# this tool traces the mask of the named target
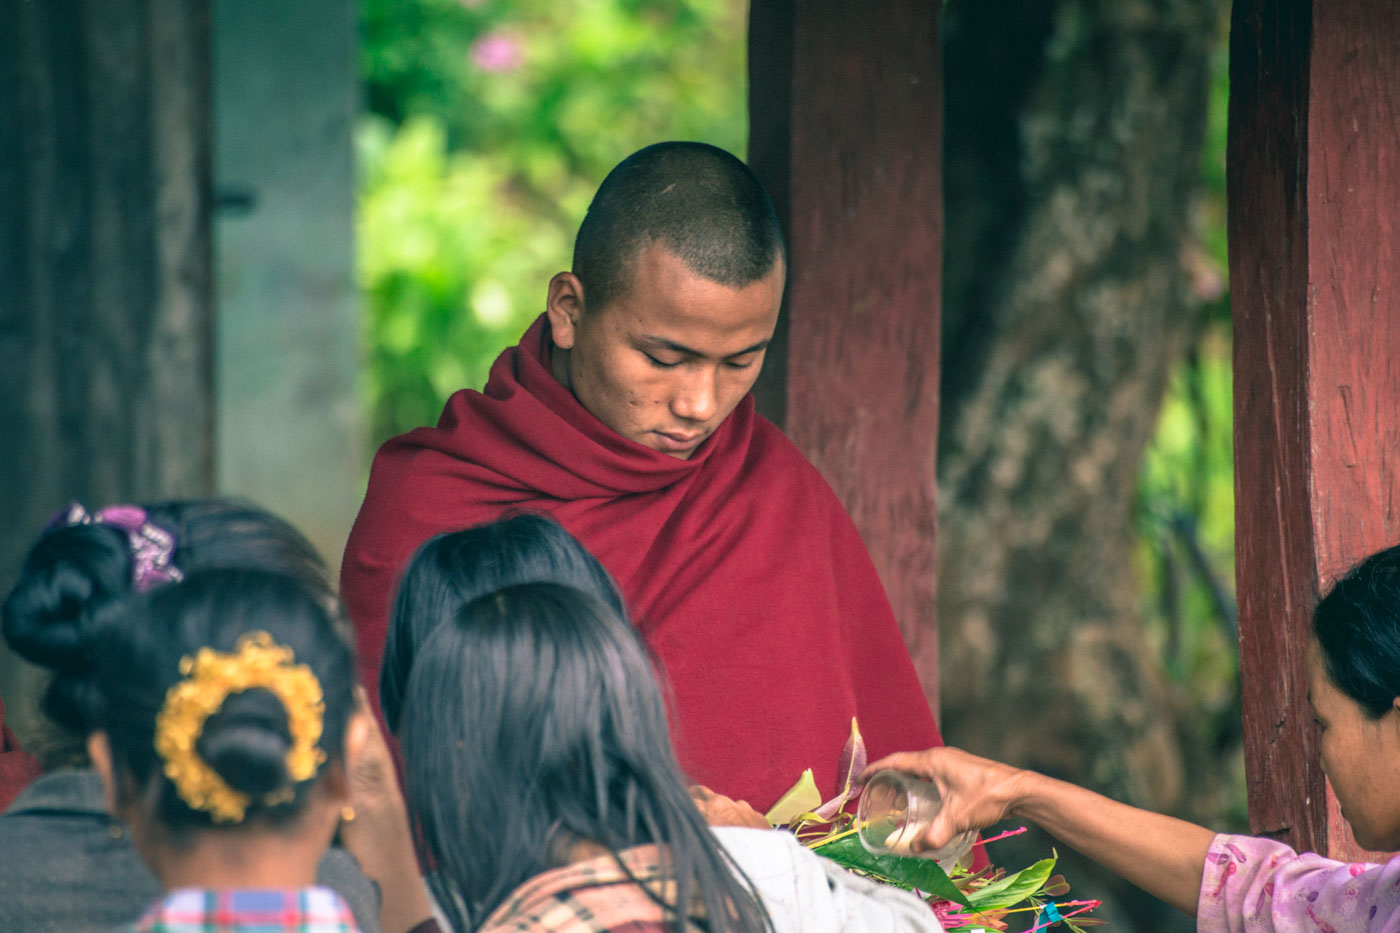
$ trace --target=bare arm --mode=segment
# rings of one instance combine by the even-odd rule
[[[944,806],[922,840],[928,848],[937,848],[968,829],[982,829],[1011,816],[1033,821],[1060,840],[1134,884],[1190,914],[1196,913],[1206,854],[1215,834],[1210,830],[1182,820],[1122,804],[1075,785],[971,755],[958,749],[939,748],[921,752],[896,753],[871,764],[861,778],[887,768],[909,772],[933,781],[944,798]]]

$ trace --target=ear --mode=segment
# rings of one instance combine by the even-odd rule
[[[553,342],[556,347],[567,350],[573,347],[579,322],[585,311],[584,290],[581,281],[572,272],[559,272],[550,280],[546,309],[550,322]]]
[[[357,769],[373,763],[364,760],[371,732],[378,732],[377,725],[371,718],[373,714],[361,709],[352,714],[347,724],[343,752],[343,767],[330,767],[326,773],[326,789],[335,800],[349,801],[354,795],[353,786]],[[387,757],[389,753],[385,746],[383,753]],[[393,768],[391,759],[388,767]],[[383,745],[383,738],[378,741]]]
[[[109,813],[118,817],[117,793],[109,740],[104,731],[90,733],[87,740],[87,752],[94,768],[98,773],[103,786],[105,804]]]
[[[362,710],[352,714],[348,723],[345,740],[345,757],[348,765],[352,767],[365,752],[372,727],[377,731],[377,723],[372,722],[373,713]]]

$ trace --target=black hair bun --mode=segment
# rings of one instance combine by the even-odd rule
[[[57,529],[43,535],[27,555],[18,581],[6,599],[1,611],[4,638],[17,653],[29,660],[64,675],[80,675],[88,672],[91,665],[89,649],[94,629],[88,621],[105,606],[131,592],[131,560],[126,534],[119,529],[100,525],[77,525]]]
[[[233,789],[249,795],[256,800],[292,785],[287,760],[292,744],[286,711],[276,695],[264,689],[252,689],[228,696],[218,711],[207,719],[195,747],[201,758]]]

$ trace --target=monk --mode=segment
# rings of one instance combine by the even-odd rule
[[[644,148],[619,164],[602,183],[577,234],[572,269],[550,279],[544,314],[493,364],[484,392],[462,389],[449,399],[436,427],[422,427],[386,442],[375,457],[367,493],[345,552],[340,584],[356,630],[362,675],[374,698],[394,584],[417,546],[436,533],[490,521],[513,509],[549,513],[581,540],[615,577],[669,685],[674,743],[690,779],[766,811],[810,766],[823,795],[834,794],[841,751],[856,716],[871,756],[942,743],[884,591],[857,531],[828,485],[780,430],[755,412],[751,394],[779,315],[786,268],[784,243],[773,206],[758,180],[742,162],[719,148],[673,141]]]

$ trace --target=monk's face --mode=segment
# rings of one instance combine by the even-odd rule
[[[549,312],[554,344],[553,371],[586,409],[623,437],[654,450],[685,460],[717,429],[751,389],[760,371],[781,305],[784,269],[780,259],[764,278],[738,289],[718,284],[694,272],[662,245],[651,245],[637,256],[630,288],[601,309],[587,309],[581,283],[570,273],[558,273],[550,283]]]

